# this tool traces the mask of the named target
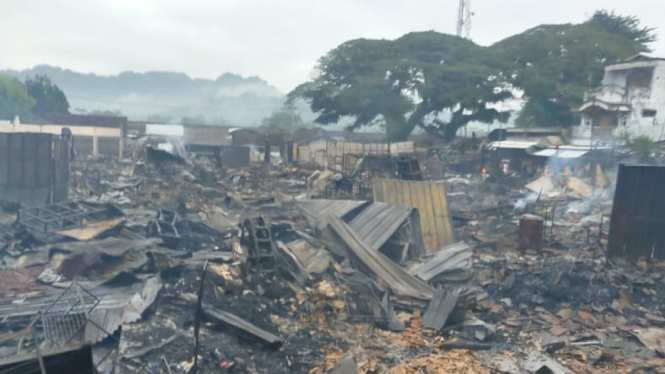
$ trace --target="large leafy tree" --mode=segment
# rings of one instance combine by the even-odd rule
[[[395,141],[406,139],[416,126],[442,135],[450,140],[460,128],[470,121],[490,122],[502,116],[492,105],[512,96],[501,73],[507,68],[493,50],[479,46],[468,40],[434,32],[409,33],[395,41],[359,39],[344,43],[320,59],[314,79],[298,87],[288,95],[290,101],[303,97],[318,116],[316,122],[324,124],[334,124],[345,118],[354,119],[350,129],[377,124],[385,126],[387,137]]]
[[[25,86],[15,78],[9,77],[4,75],[0,75],[0,119],[9,120],[13,119],[17,115],[24,120],[29,118],[31,109],[34,104],[34,100],[29,96]]]
[[[655,28],[644,27],[640,25],[640,20],[633,16],[622,16],[610,11],[602,10],[596,12],[591,18],[588,23],[593,25],[610,34],[623,36],[641,45],[649,51],[647,45],[657,40],[655,33]]]
[[[27,78],[25,83],[29,95],[34,99],[35,103],[32,111],[35,116],[41,118],[47,118],[52,115],[65,114],[69,114],[69,103],[63,91],[56,85],[52,83],[49,77],[41,75],[37,75],[33,78]]]
[[[584,91],[601,84],[605,65],[649,50],[647,44],[655,40],[653,29],[640,27],[637,18],[620,16],[600,10],[583,24],[542,25],[501,41],[490,47],[513,63],[513,69],[505,74],[512,77],[512,83],[523,91],[525,96],[525,104],[517,119],[518,124],[524,126],[569,126],[579,121],[576,109],[582,103]]]

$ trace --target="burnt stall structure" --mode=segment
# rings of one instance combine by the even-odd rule
[[[613,256],[625,256],[634,258],[665,259],[665,232],[663,228],[665,224],[665,200],[661,192],[665,190],[665,166],[631,165],[621,164],[619,170],[611,218],[608,248],[608,253]]]
[[[0,200],[20,204],[24,206],[34,206],[67,200],[70,170],[70,148],[71,136],[63,129],[64,136],[57,136],[45,133],[0,133]]]

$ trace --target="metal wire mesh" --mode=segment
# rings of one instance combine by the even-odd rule
[[[82,334],[83,329],[88,320],[89,313],[96,308],[100,300],[90,292],[86,290],[77,283],[72,283],[41,315],[40,322],[43,330],[44,344],[44,348],[55,347],[65,345],[74,339],[77,335]]]
[[[0,371],[0,374],[29,373],[46,373],[45,368],[41,360],[42,352],[51,348],[56,348],[69,345],[86,343],[85,334],[86,324],[90,323],[98,329],[104,331],[108,337],[112,335],[90,318],[90,313],[99,305],[100,301],[97,297],[78,284],[73,283],[51,304],[42,312],[35,316],[26,328],[20,332],[0,335],[0,342],[6,347],[13,345],[17,346],[15,354],[27,353],[31,351],[36,351],[37,359],[29,359],[14,366],[4,371]],[[99,366],[117,347],[112,347],[101,358],[95,367]]]

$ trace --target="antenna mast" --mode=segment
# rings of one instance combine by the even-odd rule
[[[456,35],[460,37],[468,39],[470,34],[471,24],[471,18],[473,14],[471,11],[471,0],[459,0],[458,17]]]

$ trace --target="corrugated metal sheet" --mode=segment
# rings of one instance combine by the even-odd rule
[[[335,235],[323,240],[327,246],[334,246],[343,245],[349,258],[356,268],[371,272],[379,278],[398,296],[404,296],[416,299],[427,300],[432,298],[434,291],[431,287],[419,279],[413,276],[401,267],[379,252],[369,247],[367,243],[360,238],[351,227],[338,218],[333,216],[327,216],[328,227],[325,230],[331,230]]]
[[[609,254],[615,256],[629,256],[635,258],[643,257],[665,259],[665,209],[665,200],[662,195],[665,190],[665,167],[659,166],[638,166],[620,165],[611,217],[608,250]]]
[[[423,239],[425,248],[428,253],[436,252],[442,247],[454,243],[454,239],[447,202],[445,187],[442,183],[420,182],[386,179],[374,179],[373,184],[373,192],[374,200],[393,204],[404,205],[419,210]]]
[[[367,201],[343,200],[309,200],[307,201],[296,202],[297,209],[306,217],[310,225],[315,226],[321,229],[326,225],[325,216],[332,215],[336,217],[342,217],[351,212],[371,204]]]
[[[400,227],[409,216],[412,210],[408,207],[377,202],[370,205],[360,213],[348,224],[358,235],[362,240],[373,248],[377,250],[387,242],[390,238]]]
[[[444,327],[449,317],[457,303],[459,296],[460,290],[447,290],[439,286],[436,290],[428,307],[423,316],[422,321],[424,327],[438,331]]]
[[[375,250],[380,251],[396,262],[400,262],[407,258],[414,258],[424,255],[424,246],[419,217],[417,210],[401,205],[395,205],[379,202],[370,202],[347,200],[311,200],[297,203],[299,210],[308,217],[309,224],[316,225],[320,230],[326,226],[326,217],[332,215],[343,219],[365,243]],[[403,251],[406,245],[407,252]]]
[[[85,342],[94,344],[100,342],[113,333],[122,325],[122,317],[124,312],[124,308],[112,308],[110,309],[96,309],[89,313],[88,319],[91,323],[86,323],[85,328]]]

